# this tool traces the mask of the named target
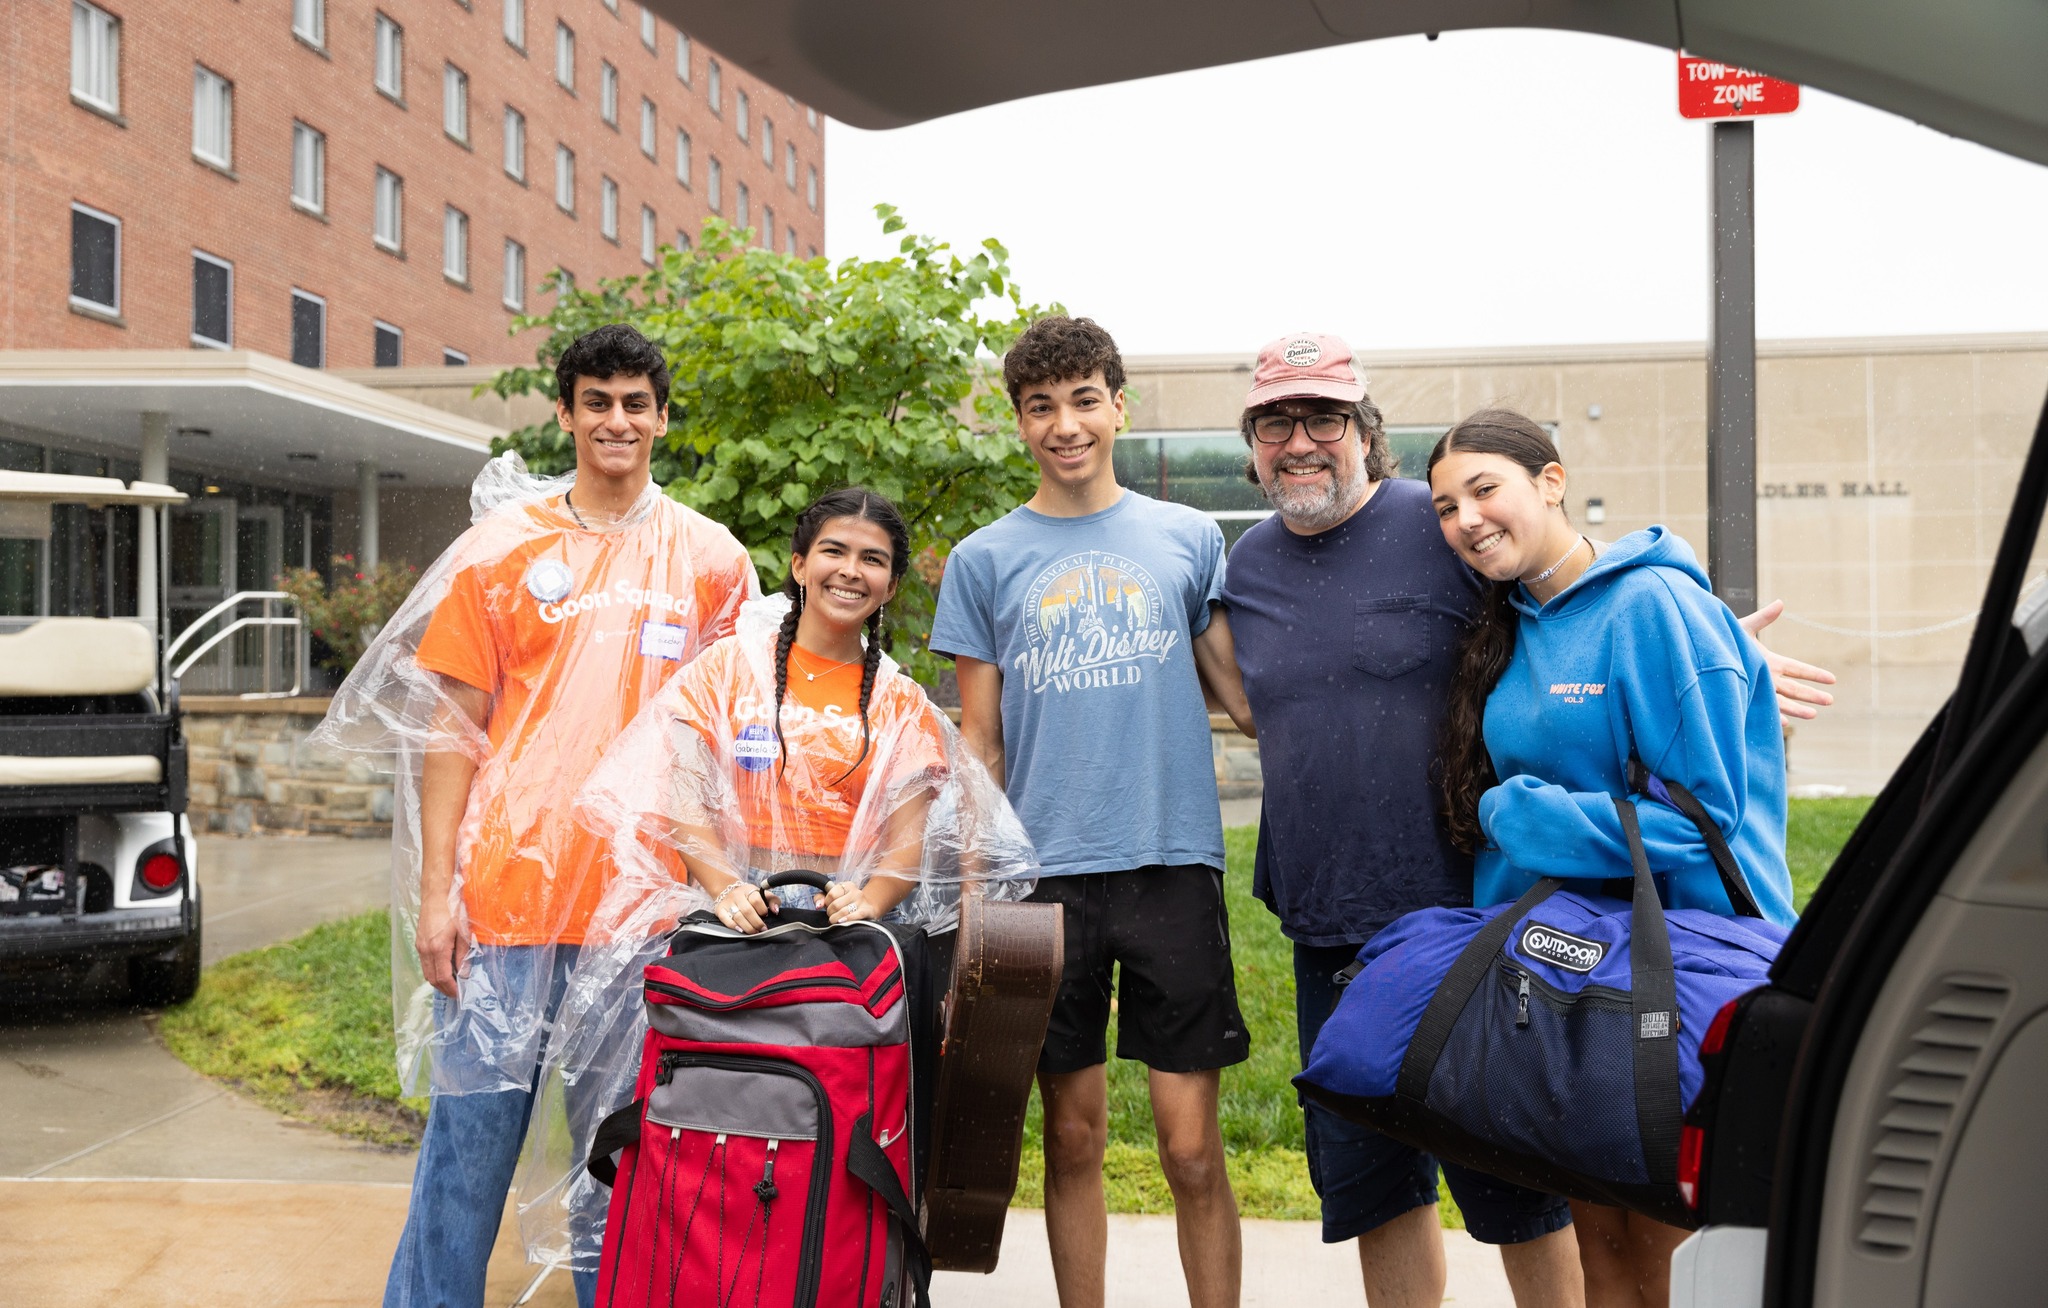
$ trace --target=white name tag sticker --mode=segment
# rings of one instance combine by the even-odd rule
[[[688,628],[681,625],[648,621],[642,623],[640,630],[639,651],[641,655],[679,661],[685,658],[688,635]]]

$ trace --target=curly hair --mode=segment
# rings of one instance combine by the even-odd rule
[[[822,494],[799,515],[792,538],[792,559],[808,554],[823,526],[835,518],[854,517],[882,526],[891,543],[891,581],[900,581],[909,566],[908,528],[897,507],[885,497],[860,487],[846,487]],[[787,757],[780,729],[782,708],[787,693],[789,660],[803,608],[803,586],[795,579],[793,567],[782,588],[792,601],[778,632],[775,654],[775,725],[782,766],[786,767]],[[858,769],[871,748],[868,709],[888,634],[882,606],[868,617],[858,704],[862,728],[862,752],[841,779]]]
[[[1112,395],[1123,389],[1126,379],[1123,362],[1113,338],[1092,319],[1052,315],[1035,320],[1013,343],[1003,360],[1004,381],[1014,408],[1018,403],[1024,386],[1050,381],[1074,381],[1100,371]]]
[[[1480,614],[1461,640],[1442,724],[1437,771],[1451,843],[1473,853],[1486,842],[1478,820],[1479,798],[1499,782],[1483,739],[1485,705],[1514,653],[1518,619],[1509,601],[1519,582],[1512,579],[1502,582],[1484,581]],[[1477,411],[1448,430],[1433,449],[1427,464],[1430,471],[1452,452],[1495,454],[1512,460],[1533,478],[1560,459],[1553,441],[1542,427],[1522,414],[1502,407]]]
[[[560,402],[572,406],[577,377],[601,380],[622,376],[647,375],[653,388],[658,408],[666,408],[670,391],[670,374],[662,351],[630,324],[619,322],[601,326],[575,339],[559,358],[555,371]]]

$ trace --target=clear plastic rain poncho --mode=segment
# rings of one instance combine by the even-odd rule
[[[472,488],[473,525],[428,569],[337,692],[313,742],[393,772],[393,996],[399,1073],[408,1093],[458,1094],[530,1088],[538,1071],[551,1012],[611,873],[608,843],[576,824],[570,803],[603,753],[646,701],[702,650],[731,631],[742,603],[759,595],[757,576],[744,549],[726,529],[650,487],[628,511],[612,517],[573,504],[573,479],[530,476],[515,453],[490,461]],[[450,908],[472,939],[453,1001],[426,984],[414,945],[421,895],[421,787],[424,760],[434,754],[460,754],[476,766],[457,833]]]
[[[607,1191],[582,1168],[596,1122],[632,1098],[646,1025],[641,984],[643,967],[665,955],[678,920],[711,904],[707,894],[674,871],[677,858],[762,882],[777,871],[802,868],[878,889],[894,881],[907,892],[886,918],[940,932],[956,926],[961,895],[1020,900],[1035,886],[1036,852],[1000,788],[924,691],[883,657],[869,700],[865,755],[858,707],[859,661],[841,670],[799,648],[792,653],[777,735],[775,637],[790,601],[779,595],[745,607],[735,635],[712,646],[654,698],[606,755],[576,804],[582,821],[608,836],[617,873],[602,898],[560,1010],[518,1189],[522,1229],[532,1261],[595,1271]],[[808,905],[809,889],[784,888],[783,902]]]

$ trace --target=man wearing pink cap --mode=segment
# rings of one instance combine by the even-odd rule
[[[1252,455],[1249,471],[1278,513],[1245,533],[1229,556],[1224,591],[1243,689],[1258,728],[1265,787],[1253,886],[1294,944],[1299,1048],[1304,1060],[1339,997],[1334,975],[1377,930],[1412,910],[1471,903],[1472,863],[1447,837],[1431,772],[1460,638],[1479,610],[1480,582],[1444,542],[1426,482],[1398,479],[1379,412],[1344,340],[1304,332],[1275,340],[1261,349],[1240,425]],[[1370,1308],[1440,1304],[1446,1273],[1436,1208],[1438,1163],[1427,1155],[1307,1104],[1306,1143],[1311,1177],[1322,1201],[1325,1241],[1357,1240]],[[1518,1306],[1583,1304],[1579,1255],[1566,1201],[1446,1163],[1441,1169],[1474,1237],[1499,1247]],[[1832,680],[1829,674],[1773,657],[1781,698],[1826,703],[1826,695],[1787,685],[1786,675]]]

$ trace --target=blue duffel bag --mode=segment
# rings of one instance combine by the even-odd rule
[[[1788,931],[1762,918],[1721,833],[1691,794],[1666,782],[1672,801],[1702,829],[1737,918],[1693,909],[1666,911],[1659,900],[1631,802],[1615,799],[1634,865],[1632,901],[1566,891],[1558,879],[1542,879],[1511,906],[1428,910],[1407,914],[1376,934],[1339,978],[1350,977],[1296,1084],[1310,1101],[1446,1160],[1542,1191],[1632,1209],[1673,1225],[1697,1223],[1676,1189],[1681,1115],[1703,1083],[1698,1044],[1716,1012],[1729,1000],[1762,984]]]

